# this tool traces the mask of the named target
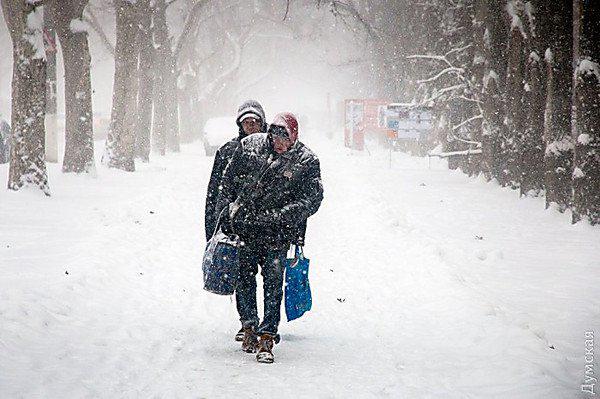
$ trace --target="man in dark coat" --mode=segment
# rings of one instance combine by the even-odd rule
[[[279,340],[278,329],[283,288],[284,260],[291,244],[303,244],[306,219],[317,211],[323,198],[319,159],[309,148],[297,140],[298,126],[296,118],[290,113],[283,113],[276,116],[267,133],[252,134],[242,140],[224,174],[216,210],[222,213],[222,228],[225,233],[238,235],[243,244],[240,248],[240,279],[236,292],[237,307],[244,333],[242,348],[247,352],[257,351],[258,362],[270,363],[274,360],[272,350],[274,344]],[[264,317],[260,326],[257,312],[256,289],[256,276],[259,264],[261,268],[264,292]]]
[[[236,123],[239,129],[238,136],[221,146],[216,153],[207,192],[205,211],[205,234],[207,242],[211,238],[216,227],[218,213],[215,212],[216,201],[219,193],[219,189],[224,170],[230,161],[235,151],[239,146],[240,140],[250,134],[261,132],[266,132],[267,127],[265,115],[263,108],[260,103],[254,100],[248,100],[240,105],[236,119]]]

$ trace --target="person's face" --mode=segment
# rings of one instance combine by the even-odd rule
[[[258,119],[252,118],[244,118],[241,123],[244,133],[248,135],[251,134],[257,133],[260,131],[261,125],[260,121]]]
[[[293,143],[290,139],[277,136],[272,136],[273,144],[274,149],[276,153],[281,154],[289,150]]]

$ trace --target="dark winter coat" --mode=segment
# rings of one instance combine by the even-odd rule
[[[240,140],[245,136],[241,135],[231,140],[225,144],[216,152],[207,192],[205,208],[205,228],[206,240],[208,241],[212,236],[216,227],[217,219],[216,204],[219,193],[219,187],[221,184],[221,180],[226,167],[229,163],[240,144]]]
[[[222,182],[222,186],[217,203],[216,216],[224,209],[222,217],[227,225],[245,242],[264,245],[281,249],[303,238],[307,218],[312,215],[319,209],[323,196],[323,191],[320,172],[320,164],[316,155],[302,143],[297,141],[290,150],[280,155],[274,151],[268,135],[263,133],[258,133],[244,138],[225,171]],[[239,203],[235,202],[239,195]]]
[[[254,114],[260,118],[262,123],[262,131],[266,131],[265,113],[261,105],[257,101],[251,100],[247,100],[239,106],[236,121],[239,129],[238,136],[221,146],[216,153],[207,192],[205,208],[205,236],[207,241],[211,238],[216,227],[217,220],[216,215],[216,202],[219,192],[219,188],[224,171],[226,167],[232,159],[234,153],[239,146],[240,140],[246,136],[243,130],[241,123],[242,117],[248,114]]]

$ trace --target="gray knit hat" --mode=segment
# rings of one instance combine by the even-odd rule
[[[265,132],[267,128],[265,113],[263,108],[259,102],[255,100],[247,100],[242,103],[238,109],[236,123],[241,130],[242,127],[241,122],[244,116],[251,115],[256,118],[260,120],[262,125],[261,132]]]

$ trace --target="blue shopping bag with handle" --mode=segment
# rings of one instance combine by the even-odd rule
[[[219,230],[209,241],[204,254],[202,267],[203,269],[204,289],[210,292],[221,295],[232,295],[235,291],[239,278],[239,238],[235,236],[230,237]]]
[[[310,259],[305,258],[302,247],[296,246],[295,251],[295,255],[293,259],[286,259],[285,264],[285,308],[287,320],[291,321],[300,317],[307,311],[311,310],[312,304],[312,299],[308,275]]]

